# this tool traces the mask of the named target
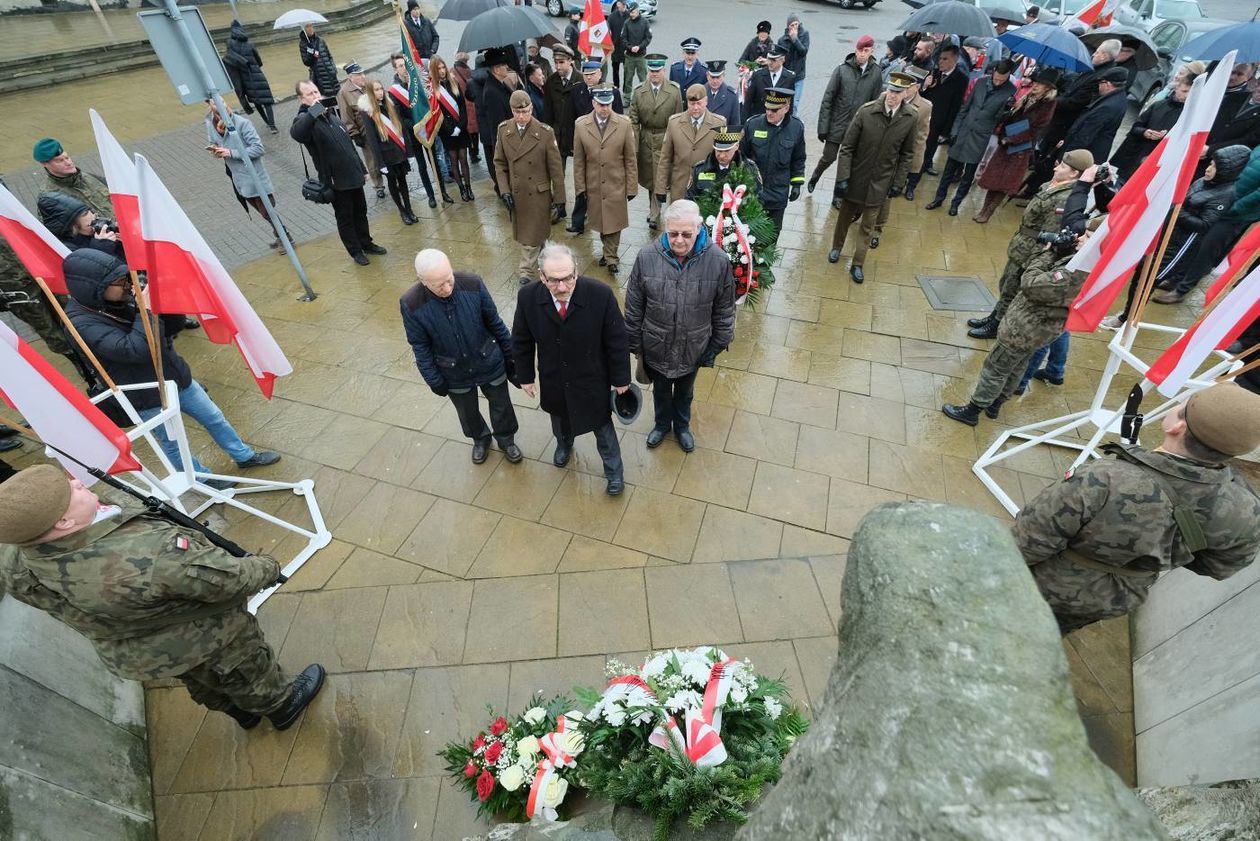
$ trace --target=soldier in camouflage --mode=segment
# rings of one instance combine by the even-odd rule
[[[59,320],[44,297],[43,293],[9,246],[0,241],[0,311],[8,311],[31,327],[47,344],[50,351],[67,356],[77,363]]]
[[[1072,189],[1082,172],[1095,164],[1092,155],[1087,149],[1069,151],[1056,166],[1051,180],[1028,204],[1021,219],[1020,227],[1008,245],[1008,261],[999,281],[999,299],[993,311],[988,316],[968,320],[968,335],[974,338],[992,339],[997,337],[999,324],[1020,289],[1021,278],[1032,259],[1044,249],[1037,240],[1038,234],[1070,228],[1078,232],[1083,229],[1087,218],[1085,201],[1088,192],[1081,192],[1074,198]]]
[[[965,405],[945,404],[941,409],[948,417],[971,426],[977,426],[981,410],[991,419],[996,419],[1002,405],[1018,385],[1034,352],[1062,334],[1069,308],[1087,278],[1086,272],[1067,270],[1066,264],[1088,238],[1089,231],[1075,237],[1068,234],[1053,245],[1043,246],[1042,252],[1033,258],[1020,280],[1020,288],[998,330],[998,343],[986,358],[969,402]]]
[[[59,142],[52,138],[43,138],[36,143],[33,150],[33,158],[45,168],[45,181],[41,194],[57,192],[74,196],[82,201],[100,218],[116,220],[110,197],[108,187],[100,177],[80,170]]]
[[[276,582],[281,571],[275,559],[259,556],[235,557],[210,543],[200,532],[184,529],[130,501],[120,506],[102,504],[94,493],[50,464],[23,469],[0,485],[0,544],[9,544],[0,556],[0,584],[14,597],[46,612],[88,637],[111,674],[134,681],[178,676],[198,704],[231,715],[245,730],[254,727],[266,714],[276,729],[288,729],[321,688],[325,671],[317,663],[307,667],[295,680],[286,679],[246,602],[250,595]]]
[[[1110,444],[1103,448],[1111,457],[1091,461],[1040,493],[1017,516],[1013,534],[1036,583],[1052,609],[1064,634],[1103,619],[1123,615],[1142,603],[1160,573],[1182,567],[1200,575],[1222,580],[1249,566],[1260,549],[1260,498],[1227,460],[1260,447],[1260,397],[1232,383],[1222,383],[1197,392],[1162,419],[1163,441],[1153,452],[1128,444]]]

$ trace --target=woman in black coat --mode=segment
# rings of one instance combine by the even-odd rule
[[[234,20],[231,25],[230,35],[223,61],[243,108],[249,113],[250,108],[256,108],[273,134],[278,132],[274,119],[273,105],[275,101],[267,79],[262,71],[263,62],[255,46],[251,43],[240,22]]]
[[[451,73],[445,61],[439,56],[433,56],[429,62],[430,81],[440,100],[439,105],[443,110],[443,119],[439,127],[441,142],[449,157],[452,176],[458,186],[461,198],[465,201],[473,201],[467,149],[478,141],[471,136],[469,129],[468,109],[470,104],[456,76]],[[453,99],[457,116],[452,116],[446,107]]]
[[[337,68],[331,53],[322,37],[316,34],[313,24],[307,24],[299,35],[299,50],[302,63],[309,68],[311,81],[315,83],[323,98],[335,98],[340,88],[337,78]],[[353,119],[353,115],[346,115],[346,119]]]
[[[401,121],[391,99],[380,81],[372,80],[368,85],[368,91],[359,97],[357,105],[358,117],[362,134],[374,153],[374,158],[386,171],[386,180],[391,197],[399,211],[401,220],[407,225],[415,224],[418,220],[412,211],[406,175],[410,170],[406,142]]]

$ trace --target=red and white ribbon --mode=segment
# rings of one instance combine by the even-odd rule
[[[747,274],[750,287],[754,265],[754,256],[738,211],[746,192],[746,185],[740,185],[733,190],[729,183],[723,185],[723,197],[722,204],[717,213],[711,233],[711,240],[720,244],[725,251],[725,244],[723,232],[724,216],[728,211],[736,235],[740,253],[746,258]]]
[[[679,727],[674,717],[666,713],[663,723],[655,728],[649,736],[649,744],[664,750],[675,747],[694,764],[700,767],[716,766],[727,760],[727,752],[720,736],[722,711],[732,684],[731,665],[737,661],[726,658],[713,665],[705,690],[701,709],[688,709],[684,718],[685,731]],[[637,676],[631,675],[614,679],[609,685],[624,684],[641,689],[656,701],[655,696],[647,683]]]
[[[579,712],[573,711],[567,714],[558,716],[556,730],[542,736],[538,741],[544,756],[539,762],[537,772],[529,793],[526,806],[527,817],[532,819],[537,812],[546,820],[554,822],[557,818],[556,808],[542,806],[542,800],[549,784],[561,768],[576,766],[575,757],[566,751],[567,742],[561,738],[570,728],[575,726],[583,718]]]

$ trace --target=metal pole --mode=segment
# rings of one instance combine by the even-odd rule
[[[206,98],[211,99],[227,131],[227,139],[244,164],[273,223],[273,227],[285,250],[304,290],[304,294],[297,300],[312,301],[318,297],[310,284],[294,250],[286,229],[259,177],[242,139],[234,129],[225,104],[200,54],[195,46],[190,33],[175,0],[163,0],[167,15],[173,20],[188,55],[201,76]]]

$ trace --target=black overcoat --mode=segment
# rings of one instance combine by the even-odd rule
[[[623,316],[611,289],[601,281],[580,276],[568,306],[566,319],[561,320],[550,292],[542,282],[530,283],[519,291],[512,333],[517,372],[521,383],[535,382],[535,354],[537,358],[537,378],[541,391],[541,408],[550,414],[568,417],[570,433],[575,436],[603,427],[610,420],[610,391],[613,386],[630,384],[628,339]]]

